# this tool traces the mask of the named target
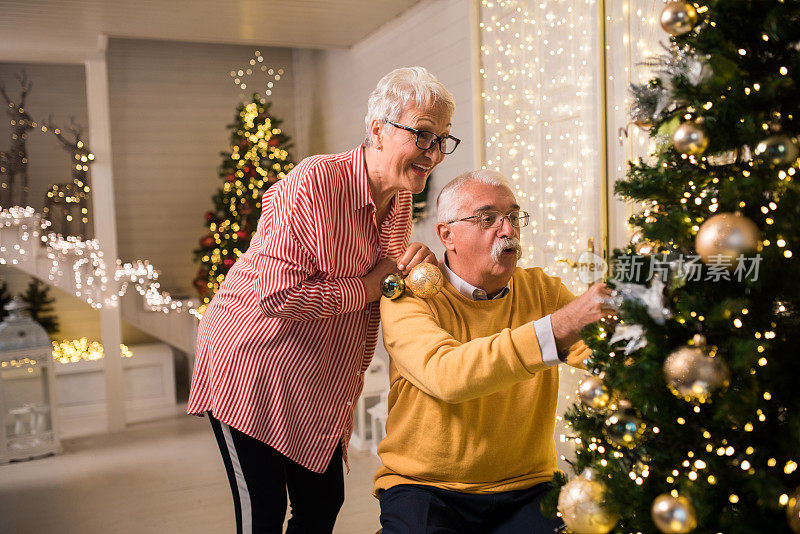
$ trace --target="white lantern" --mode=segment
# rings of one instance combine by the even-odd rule
[[[52,366],[52,345],[44,328],[28,315],[25,305],[16,298],[4,308],[10,313],[0,325],[0,423],[0,463],[17,460],[26,460],[60,451],[55,412],[54,388]]]

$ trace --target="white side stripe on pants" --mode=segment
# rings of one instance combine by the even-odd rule
[[[244,477],[236,449],[234,445],[231,433],[230,428],[227,424],[220,422],[221,429],[224,435],[229,454],[236,479],[242,516],[242,534],[252,534],[252,520],[251,503],[246,481]]]

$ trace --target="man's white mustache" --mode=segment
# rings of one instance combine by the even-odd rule
[[[504,250],[510,249],[514,249],[516,253],[517,259],[521,259],[522,250],[520,242],[517,238],[505,237],[507,238],[502,238],[494,242],[491,252],[491,257],[493,261],[498,262]]]

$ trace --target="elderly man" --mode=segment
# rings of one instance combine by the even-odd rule
[[[391,358],[389,409],[386,437],[377,448],[383,464],[375,475],[375,495],[380,497],[382,527],[384,534],[552,532],[561,522],[543,517],[538,503],[556,467],[554,431],[558,390],[558,363],[580,364],[590,353],[578,337],[582,327],[612,312],[603,303],[610,290],[598,283],[577,299],[557,278],[546,275],[540,268],[522,269],[516,265],[521,253],[519,234],[529,215],[520,209],[506,179],[498,172],[483,170],[462,174],[446,186],[439,195],[437,233],[447,252],[441,265],[447,281],[438,295],[426,300],[410,296],[381,302],[384,342]]]

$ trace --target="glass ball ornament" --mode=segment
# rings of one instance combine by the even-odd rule
[[[691,155],[698,155],[703,153],[708,146],[709,142],[709,138],[706,130],[698,121],[686,121],[679,125],[673,134],[672,139],[672,143],[676,150],[681,153]]]
[[[660,19],[661,26],[664,31],[674,36],[682,35],[691,31],[698,21],[698,15],[697,10],[693,6],[682,1],[673,1],[666,5],[661,14]]]
[[[444,278],[442,273],[438,267],[430,263],[424,262],[414,267],[406,278],[405,281],[406,286],[417,296],[421,298],[430,298],[437,294],[443,286]]]
[[[777,166],[793,164],[797,160],[800,155],[800,149],[796,139],[784,134],[777,134],[766,138],[758,143],[754,151],[757,158],[762,161]]]
[[[385,276],[381,283],[381,291],[384,296],[392,300],[399,298],[404,293],[405,287],[404,281],[397,273],[392,273],[386,276]]]
[[[609,442],[619,447],[634,448],[638,446],[646,429],[646,425],[639,417],[636,411],[626,401],[620,401],[616,410],[612,411],[607,417],[604,424],[603,431],[604,435]]]
[[[688,401],[706,402],[711,394],[719,388],[727,387],[730,380],[730,370],[726,363],[719,357],[712,357],[700,346],[690,346],[686,345],[672,352],[664,361],[663,370],[668,387],[675,395]]]
[[[599,376],[589,376],[580,383],[578,391],[579,397],[582,403],[588,407],[596,410],[604,408],[608,404],[610,397],[608,390]]]
[[[680,496],[675,497],[669,494],[662,494],[655,499],[651,507],[651,517],[654,523],[660,532],[667,534],[686,534],[691,532],[697,527],[697,520],[695,508],[692,504],[686,497]]]
[[[575,534],[605,534],[612,530],[618,521],[618,517],[607,510],[603,507],[603,499],[605,491],[605,486],[597,480],[593,471],[586,469],[583,473],[571,480],[561,488],[558,499],[558,509],[567,527]]]
[[[711,217],[702,224],[695,238],[695,248],[705,264],[725,264],[731,269],[735,268],[738,262],[739,255],[752,253],[758,250],[760,239],[760,230],[753,221],[738,213],[721,213]]]
[[[385,276],[381,283],[381,290],[383,295],[388,298],[393,300],[403,295],[406,287],[416,296],[422,298],[430,298],[436,295],[441,289],[444,282],[444,278],[438,266],[428,263],[421,263],[414,267],[405,279],[394,273]]]
[[[800,487],[798,487],[790,495],[786,508],[787,521],[792,531],[796,534],[800,534]]]

